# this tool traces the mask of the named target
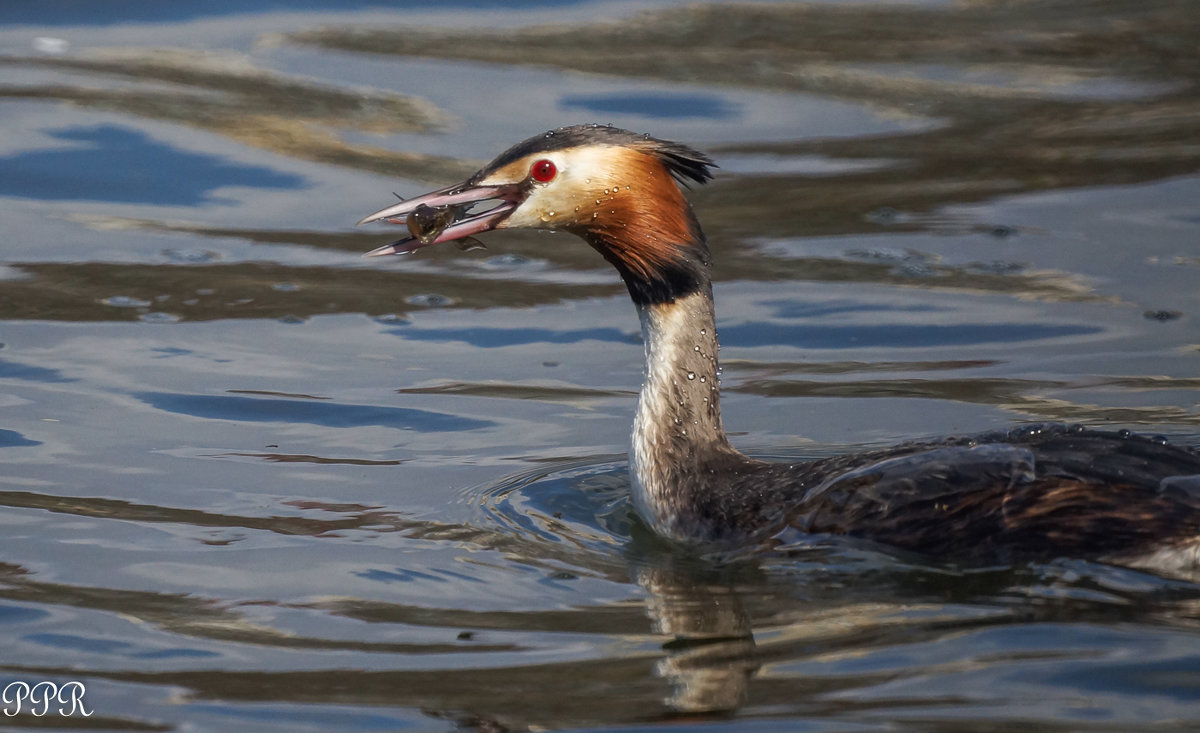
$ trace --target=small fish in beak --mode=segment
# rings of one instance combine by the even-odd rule
[[[420,204],[406,217],[406,225],[410,234],[420,241],[422,245],[432,244],[458,217],[460,207],[433,207],[426,204]]]
[[[410,236],[368,252],[364,257],[409,253],[424,247],[450,241],[461,242],[460,247],[465,250],[483,247],[472,235],[495,229],[522,201],[522,191],[518,185],[477,185],[469,181],[394,204],[364,218],[358,224],[363,224],[382,220],[406,226]],[[476,213],[472,211],[479,203],[492,201],[496,204]]]

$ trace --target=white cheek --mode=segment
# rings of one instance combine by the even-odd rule
[[[579,222],[581,210],[593,208],[592,203],[599,205],[609,194],[609,186],[615,193],[616,187],[609,183],[613,177],[611,148],[590,146],[566,151],[560,151],[542,156],[554,163],[558,171],[556,178],[548,183],[534,183],[525,201],[498,228],[529,228],[552,229],[563,227]],[[514,166],[480,182],[484,185],[511,182],[518,167]]]
[[[526,199],[508,218],[502,226],[510,228],[522,227],[551,229],[564,224],[573,218],[573,204],[565,193],[570,191],[570,183],[561,178],[548,184],[534,186]]]

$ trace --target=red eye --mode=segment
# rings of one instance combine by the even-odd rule
[[[543,159],[534,163],[531,169],[531,175],[535,180],[545,183],[554,179],[557,173],[557,167],[551,160]]]

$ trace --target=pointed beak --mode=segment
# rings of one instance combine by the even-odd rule
[[[524,200],[524,192],[520,184],[476,185],[469,181],[441,189],[389,206],[361,219],[357,225],[379,221],[407,225],[410,236],[366,253],[367,257],[394,254],[406,254],[424,247],[465,238],[494,229]],[[495,201],[494,206],[487,206],[484,202]]]

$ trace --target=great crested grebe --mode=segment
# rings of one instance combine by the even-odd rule
[[[645,348],[645,375],[632,432],[630,454],[634,504],[641,517],[660,534],[678,542],[713,548],[769,545],[792,532],[854,536],[920,554],[979,564],[1075,556],[1190,573],[1200,569],[1200,452],[1159,439],[1059,425],[906,444],[869,452],[789,464],[752,460],[730,445],[722,424],[719,401],[716,333],[708,245],[680,185],[710,181],[713,160],[689,147],[608,126],[580,125],[550,131],[514,145],[466,181],[388,207],[362,219],[359,224],[382,220],[407,225],[411,236],[369,252],[368,256],[403,253],[495,229],[520,228],[559,230],[577,234],[618,270],[638,311]]]

